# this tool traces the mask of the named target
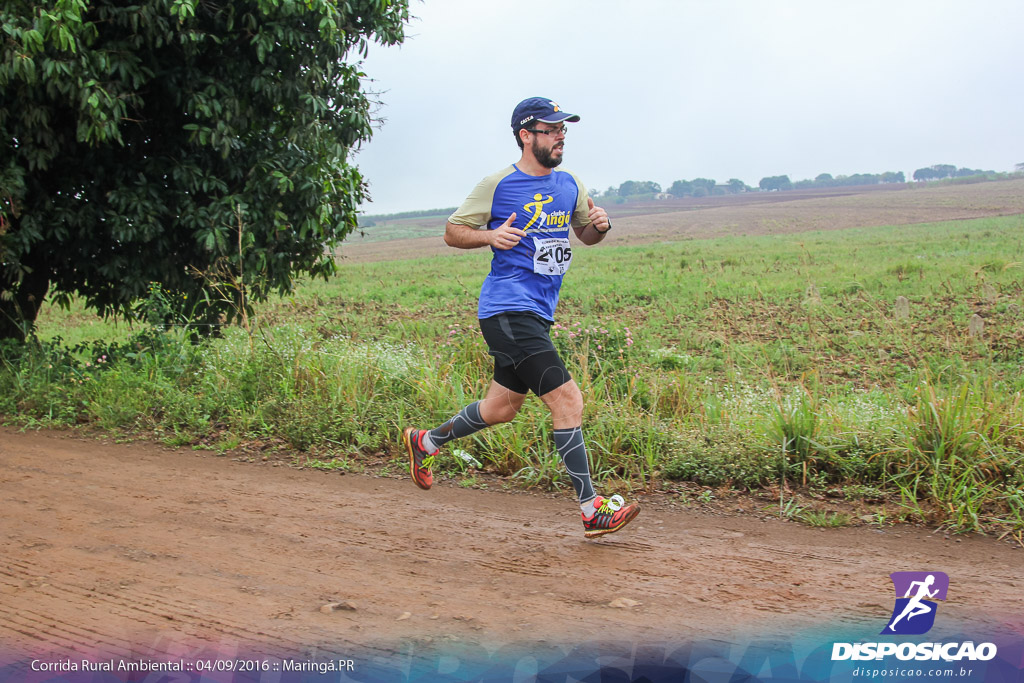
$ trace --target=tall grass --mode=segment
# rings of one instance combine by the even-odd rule
[[[1000,502],[1006,495],[1017,496],[1024,479],[1021,474],[1024,463],[1024,416],[1020,392],[1008,395],[989,381],[978,380],[944,389],[926,382],[916,388],[914,402],[907,407],[905,436],[907,441],[897,449],[893,462],[896,468],[891,477],[901,492],[904,503],[920,516],[945,523],[956,529],[978,529],[985,519],[999,514]]]

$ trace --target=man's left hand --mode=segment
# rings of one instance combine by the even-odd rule
[[[593,199],[588,197],[589,216],[591,223],[597,231],[603,233],[610,229],[610,222],[606,212],[602,207],[595,206]]]

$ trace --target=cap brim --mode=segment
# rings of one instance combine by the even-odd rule
[[[580,121],[580,116],[566,113],[564,112],[559,112],[547,118],[538,118],[537,121],[545,123],[558,123],[566,121],[575,123]]]

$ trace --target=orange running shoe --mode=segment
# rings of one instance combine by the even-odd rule
[[[609,498],[598,496],[595,500],[595,513],[590,517],[582,516],[586,537],[590,538],[617,531],[622,528],[638,515],[641,507],[636,503],[626,505],[624,499],[617,494]]]
[[[437,451],[429,453],[423,448],[422,439],[427,430],[419,430],[408,426],[403,432],[402,438],[409,456],[410,473],[415,484],[425,490],[430,489],[433,481],[431,469]]]

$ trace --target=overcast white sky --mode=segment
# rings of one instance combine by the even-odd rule
[[[382,102],[383,126],[354,159],[370,182],[373,201],[362,208],[371,214],[457,206],[480,179],[519,158],[509,123],[515,103],[529,96],[550,97],[583,120],[570,126],[563,167],[575,171],[589,188],[605,189],[628,180],[654,180],[666,188],[676,179],[711,178],[723,183],[733,176],[755,186],[763,176],[787,174],[795,181],[827,172],[834,175],[902,170],[909,178],[915,169],[938,163],[1011,172],[1024,158],[1024,2],[1018,0],[575,0],[412,0],[406,43],[398,47],[373,46],[363,66]]]

